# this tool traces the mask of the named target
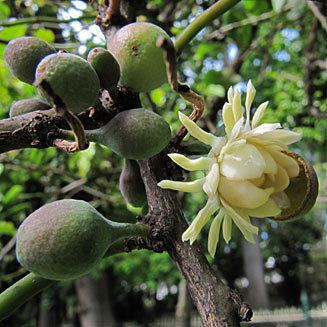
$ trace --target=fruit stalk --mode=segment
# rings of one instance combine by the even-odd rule
[[[15,311],[23,304],[35,295],[50,286],[56,282],[52,280],[48,280],[38,276],[33,273],[30,273],[18,281],[0,294],[0,321],[1,321],[12,314]]]
[[[124,223],[119,223],[111,221],[106,219],[106,221],[110,227],[113,231],[112,235],[113,235],[111,242],[110,241],[111,244],[121,239],[126,239],[132,237],[144,237],[148,236],[149,232],[149,228],[147,225],[140,223],[136,224]]]
[[[195,36],[201,29],[208,25],[214,20],[227,11],[237,4],[241,0],[220,0],[214,4],[197,17],[179,36],[176,40],[175,46],[177,53],[181,52],[185,47]]]

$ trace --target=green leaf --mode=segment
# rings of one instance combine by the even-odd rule
[[[38,29],[34,34],[34,36],[44,40],[48,42],[53,43],[55,39],[55,35],[54,34],[51,30],[47,29]]]
[[[0,19],[3,19],[8,18],[10,14],[10,10],[9,6],[3,3],[0,3]]]
[[[2,201],[4,205],[8,205],[10,203],[23,191],[23,187],[20,185],[13,185],[9,190],[4,196]]]
[[[16,234],[16,230],[15,225],[11,222],[4,221],[0,221],[0,235],[4,235],[13,236]]]
[[[253,0],[244,0],[243,3],[244,8],[250,13],[257,16],[263,13],[271,10],[271,4],[266,0],[255,1]]]
[[[25,36],[26,30],[26,25],[19,25],[15,26],[7,27],[0,31],[0,38],[1,38],[8,41],[13,39],[19,37]]]

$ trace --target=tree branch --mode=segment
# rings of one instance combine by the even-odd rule
[[[175,44],[175,48],[178,53],[182,51],[185,47],[196,35],[199,31],[209,24],[214,20],[237,4],[241,0],[220,0],[214,4],[202,13],[197,17],[196,17],[194,21],[190,23],[187,27],[177,38]]]
[[[197,242],[191,246],[187,243],[182,241],[182,233],[186,230],[187,226],[185,219],[181,211],[175,192],[162,189],[157,186],[157,183],[163,179],[170,178],[165,163],[165,155],[161,154],[156,157],[139,162],[141,174],[146,188],[149,210],[143,221],[152,227],[150,232],[152,238],[162,242],[165,248],[169,254],[176,263],[179,269],[187,281],[188,287],[192,298],[199,312],[203,325],[207,327],[228,326],[239,326],[239,322],[243,320],[246,321],[250,320],[252,316],[252,312],[248,305],[242,302],[241,297],[222,282],[211,268],[203,254],[203,251]]]
[[[247,18],[243,20],[228,24],[209,34],[208,38],[211,39],[215,38],[222,39],[225,35],[226,33],[230,31],[244,26],[251,25],[257,25],[261,22],[272,18],[280,15],[294,8],[299,5],[296,3],[291,3],[282,7],[280,11],[279,12],[273,11],[267,12],[260,15]]]
[[[61,19],[53,17],[41,16],[30,17],[14,19],[12,20],[4,20],[0,21],[0,26],[4,27],[8,27],[26,24],[43,23],[69,23],[75,21],[85,20],[90,19],[95,19],[97,15],[93,14],[88,14],[90,15],[85,15],[78,18]]]
[[[327,20],[325,16],[321,13],[318,7],[315,3],[311,1],[307,1],[308,6],[314,15],[319,21],[324,30],[327,32]]]

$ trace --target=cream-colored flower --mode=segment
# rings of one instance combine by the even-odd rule
[[[223,107],[222,115],[226,133],[225,137],[218,137],[204,131],[180,111],[179,119],[193,137],[212,147],[207,156],[194,159],[190,159],[178,153],[169,154],[170,159],[183,168],[190,171],[202,170],[206,173],[205,177],[191,182],[185,182],[166,180],[161,181],[158,185],[163,188],[186,192],[205,192],[208,198],[207,203],[198,213],[189,227],[183,234],[182,239],[193,243],[207,222],[214,216],[209,230],[208,245],[209,252],[213,257],[217,247],[221,227],[224,240],[227,244],[231,238],[232,222],[236,225],[248,241],[254,242],[253,234],[258,234],[258,228],[251,224],[250,217],[277,217],[283,209],[288,207],[290,203],[288,197],[284,191],[288,187],[291,178],[296,177],[299,173],[299,166],[296,160],[284,153],[288,150],[288,145],[300,140],[300,134],[288,130],[282,129],[279,123],[260,123],[269,102],[262,103],[256,110],[252,118],[250,116],[250,109],[256,93],[254,86],[248,81],[245,105],[245,115],[241,103],[241,95],[238,89],[234,91],[232,87],[228,89],[228,101]]]

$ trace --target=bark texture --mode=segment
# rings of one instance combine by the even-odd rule
[[[197,242],[190,246],[189,243],[182,241],[182,233],[186,230],[187,225],[176,196],[176,192],[162,189],[157,186],[157,183],[163,179],[170,178],[165,165],[165,159],[166,155],[161,154],[156,157],[143,161],[139,161],[141,173],[145,185],[148,200],[149,210],[148,214],[144,217],[144,222],[150,225],[151,229],[151,236],[153,239],[163,243],[164,247],[175,262],[181,272],[186,280],[191,297],[198,310],[203,324],[208,327],[229,326],[239,326],[240,321],[245,320],[249,320],[252,316],[252,311],[242,300],[240,296],[223,283],[216,275],[203,255],[203,251]]]

